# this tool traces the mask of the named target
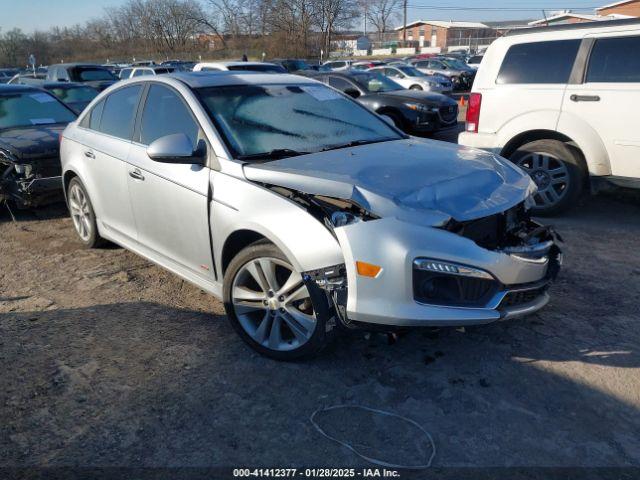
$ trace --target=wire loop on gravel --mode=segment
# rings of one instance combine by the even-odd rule
[[[309,419],[312,424],[319,433],[325,437],[345,447],[358,456],[369,462],[380,466],[399,469],[405,469],[418,470],[430,468],[436,453],[436,446],[431,434],[415,421],[409,418],[393,413],[358,405],[335,405],[317,409],[311,415]],[[391,463],[362,454],[352,445],[328,434],[321,428],[315,420],[317,413],[349,408],[359,409],[386,416],[397,418],[409,423],[423,432],[428,439],[432,450],[431,454],[427,462],[421,465],[406,465]]]

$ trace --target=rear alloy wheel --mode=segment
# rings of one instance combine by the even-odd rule
[[[92,205],[84,187],[79,179],[75,177],[70,182],[67,188],[67,201],[71,217],[77,234],[80,240],[86,247],[91,248],[97,247],[104,243],[104,240],[100,237],[98,233],[95,214]]]
[[[289,360],[317,353],[325,344],[325,329],[328,306],[325,295],[318,295],[314,300],[302,278],[278,248],[269,243],[258,243],[244,249],[231,262],[225,275],[223,296],[227,313],[234,328],[249,345],[261,354],[280,360]]]
[[[419,85],[415,84],[417,85],[413,85],[409,88],[412,90],[423,90],[423,87]]]
[[[566,144],[556,140],[539,140],[520,146],[509,159],[529,174],[538,187],[538,193],[534,196],[535,206],[532,210],[535,215],[553,215],[564,211],[574,205],[582,192],[585,181],[586,172],[579,154]]]

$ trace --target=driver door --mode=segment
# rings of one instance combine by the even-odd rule
[[[150,256],[165,265],[172,263],[208,280],[213,280],[214,273],[209,230],[209,168],[198,163],[169,163],[153,161],[147,154],[147,147],[157,139],[177,133],[185,133],[193,143],[194,152],[201,141],[205,141],[199,125],[192,114],[187,104],[176,90],[164,85],[150,83],[135,133],[128,160],[127,171],[130,197],[137,229],[137,240]]]

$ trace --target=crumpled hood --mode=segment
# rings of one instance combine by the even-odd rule
[[[0,149],[8,151],[18,162],[27,162],[45,159],[52,159],[59,162],[59,136],[67,125],[42,125],[27,127],[0,130]]]
[[[388,92],[379,95],[387,96],[408,101],[418,101],[430,103],[437,106],[453,105],[457,105],[456,101],[446,95],[424,91],[416,90],[404,89],[396,91]]]
[[[361,146],[288,158],[261,164],[246,164],[244,168],[245,176],[252,181],[294,189],[305,193],[352,200],[370,212],[382,217],[390,216],[420,224],[441,225],[452,218],[458,221],[465,221],[492,215],[508,209],[523,201],[535,185],[527,175],[507,161],[489,153],[442,142],[419,139],[410,139]]]

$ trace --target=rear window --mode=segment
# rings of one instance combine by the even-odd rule
[[[596,41],[590,57],[586,80],[587,82],[602,83],[606,82],[617,83],[625,83],[640,82],[640,37],[622,37],[620,38],[614,38],[600,39]]]
[[[506,55],[497,79],[497,84],[560,84],[568,82],[581,41],[577,40],[562,40],[558,41],[539,42],[522,44],[511,46]]]
[[[124,139],[130,139],[132,133],[137,105],[142,88],[141,84],[117,90],[106,97],[105,104],[103,108],[99,131],[112,136]]]

